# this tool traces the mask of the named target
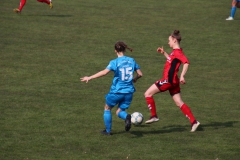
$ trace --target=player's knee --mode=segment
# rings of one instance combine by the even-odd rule
[[[237,1],[235,1],[233,0],[232,4],[232,8],[233,7],[237,5]]]
[[[150,97],[151,96],[147,90],[144,94],[144,97]]]
[[[106,105],[105,105],[104,109],[107,110],[111,110],[111,107],[110,107]]]
[[[116,114],[118,117],[119,112],[123,111],[119,108],[116,110]]]
[[[175,98],[174,101],[175,102],[176,106],[181,107],[183,103],[183,101],[179,98]]]
[[[177,107],[178,105],[179,109],[184,103],[182,101],[178,101],[174,103],[176,104]]]
[[[144,97],[146,97],[147,93],[146,95],[146,91],[144,94]]]

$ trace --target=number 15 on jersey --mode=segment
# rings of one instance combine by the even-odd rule
[[[133,74],[132,67],[128,67],[124,68],[120,68],[119,70],[121,73],[121,80],[124,81],[131,80],[133,78]]]

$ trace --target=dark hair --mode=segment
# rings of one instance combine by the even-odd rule
[[[178,41],[179,44],[181,40],[181,38],[180,31],[178,30],[174,30],[174,32],[170,35]]]
[[[132,53],[133,49],[129,48],[123,41],[120,41],[116,42],[116,43],[114,47],[117,52],[125,52],[126,50],[126,48],[130,50]]]

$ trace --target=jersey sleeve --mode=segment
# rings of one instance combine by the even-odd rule
[[[112,62],[111,60],[106,68],[107,69],[113,71],[114,71],[116,66],[114,61],[112,59]]]
[[[134,71],[138,70],[139,68],[140,70],[140,67],[133,58],[134,64]]]
[[[187,58],[184,54],[183,52],[177,52],[177,57],[176,55],[177,59],[179,59],[184,65],[185,63],[190,64],[189,60]]]

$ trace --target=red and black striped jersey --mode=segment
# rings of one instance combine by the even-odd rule
[[[167,79],[169,83],[174,84],[179,83],[178,73],[181,63],[186,63],[190,64],[190,63],[187,58],[184,54],[182,50],[183,49],[173,49],[173,50],[169,55],[164,66],[163,75],[164,79]]]

